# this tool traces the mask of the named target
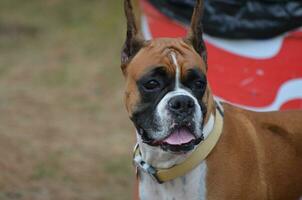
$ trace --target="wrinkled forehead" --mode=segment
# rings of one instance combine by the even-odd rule
[[[149,42],[147,44],[144,48],[141,49],[129,64],[127,71],[133,78],[137,80],[141,77],[146,73],[156,67],[164,67],[169,74],[175,74],[176,69],[171,56],[172,53],[175,53],[178,65],[180,68],[181,74],[183,74],[190,69],[195,68],[200,69],[204,73],[206,73],[206,69],[205,64],[201,57],[196,52],[192,47],[185,43],[182,39],[160,38],[161,39],[156,39]]]

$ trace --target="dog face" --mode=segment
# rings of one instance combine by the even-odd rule
[[[174,152],[186,152],[192,150],[203,138],[202,132],[204,123],[208,117],[207,113],[211,100],[210,89],[207,83],[206,74],[207,70],[206,63],[206,54],[202,37],[202,33],[199,21],[201,17],[202,3],[198,1],[193,15],[191,31],[191,37],[180,39],[162,38],[149,41],[142,40],[139,31],[137,30],[130,1],[125,0],[125,10],[128,22],[128,32],[127,37],[122,54],[122,67],[126,80],[126,88],[125,97],[126,107],[130,117],[134,124],[143,142],[153,146],[159,146],[164,150],[168,150]],[[200,53],[204,55],[202,59]]]

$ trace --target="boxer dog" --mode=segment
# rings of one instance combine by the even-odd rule
[[[137,144],[134,155],[134,162],[137,166],[139,191],[138,198],[142,200],[264,200],[298,200],[302,195],[302,111],[296,111],[258,113],[238,108],[226,103],[221,105],[214,100],[207,78],[207,57],[205,45],[202,36],[202,29],[201,20],[203,8],[203,0],[197,0],[192,19],[189,35],[185,38],[161,38],[148,41],[144,40],[136,23],[131,1],[125,0],[124,4],[127,21],[127,36],[122,52],[121,67],[126,80],[125,101],[127,111],[136,128]]]

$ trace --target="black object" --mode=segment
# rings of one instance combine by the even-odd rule
[[[204,28],[204,32],[210,35],[218,37],[234,39],[243,39],[247,38],[252,39],[264,39],[273,37],[302,26],[302,0],[204,0],[204,15],[203,20]],[[160,11],[166,15],[185,24],[189,25],[195,2],[195,0],[148,0],[153,5]]]

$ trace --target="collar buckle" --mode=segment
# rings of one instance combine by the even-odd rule
[[[151,176],[153,180],[154,180],[160,184],[163,183],[158,177],[157,174],[157,170],[152,166],[147,163],[143,160],[139,151],[139,147],[137,143],[134,149],[133,163],[136,167],[138,169]]]

